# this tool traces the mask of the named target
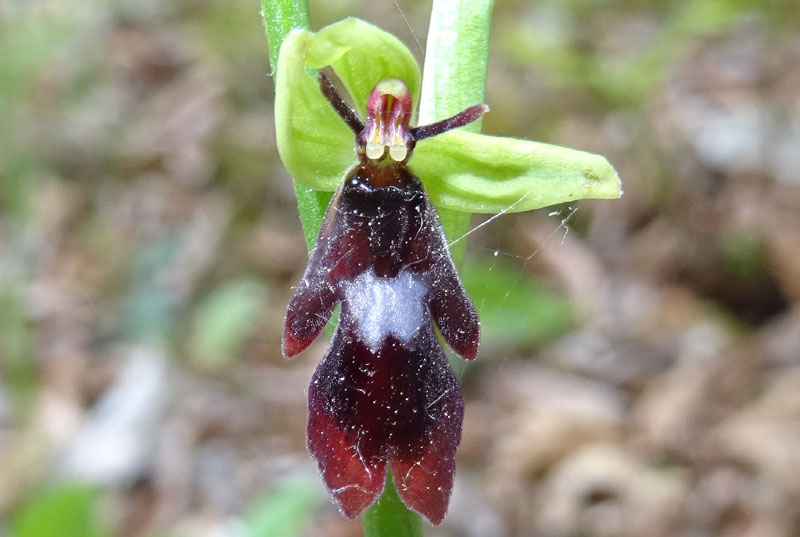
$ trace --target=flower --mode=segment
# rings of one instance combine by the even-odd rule
[[[322,74],[322,90],[356,134],[359,163],[350,171],[328,209],[307,268],[288,306],[283,346],[287,358],[305,349],[328,321],[336,304],[341,304],[341,315],[334,337],[312,379],[309,394],[308,448],[318,463],[323,479],[346,516],[357,517],[382,494],[389,465],[399,495],[406,505],[437,525],[444,518],[452,488],[456,449],[460,440],[463,411],[462,394],[432,327],[435,322],[446,342],[465,359],[476,358],[480,331],[477,314],[460,281],[446,244],[439,219],[421,184],[405,164],[417,141],[478,119],[486,107],[476,105],[446,121],[419,128],[410,128],[411,97],[404,83],[398,80],[379,81],[368,100],[366,126],[349,108]]]
[[[347,19],[314,33],[295,29],[282,44],[277,68],[275,116],[278,147],[282,160],[296,181],[317,190],[336,191],[324,217],[308,266],[291,299],[286,318],[282,351],[288,358],[302,351],[317,337],[339,303],[342,311],[333,339],[313,377],[309,391],[308,446],[333,497],[347,517],[356,517],[381,495],[389,468],[402,501],[436,525],[446,513],[453,482],[455,451],[460,440],[463,406],[460,390],[434,332],[434,322],[446,343],[465,359],[476,357],[480,332],[477,315],[457,276],[434,206],[469,212],[523,211],[582,198],[611,198],[620,196],[619,179],[605,159],[597,155],[518,139],[494,137],[451,129],[476,120],[485,110],[484,104],[473,106],[446,120],[422,127],[411,127],[412,102],[419,93],[419,69],[410,53],[396,38],[358,19]],[[320,88],[308,72],[330,66],[339,76],[359,108],[368,110],[364,123],[322,75]],[[352,137],[345,135],[347,126],[356,134],[356,161],[353,167]],[[405,165],[414,152],[413,167],[426,186]]]

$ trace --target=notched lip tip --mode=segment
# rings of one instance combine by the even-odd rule
[[[281,352],[284,358],[289,359],[294,357],[301,352],[305,347],[299,342],[295,340],[290,335],[284,334],[281,343]]]

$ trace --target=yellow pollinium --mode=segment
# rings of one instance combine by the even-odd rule
[[[389,146],[389,154],[392,159],[399,162],[404,161],[408,153],[408,148],[404,145],[393,145]]]
[[[378,160],[384,157],[386,149],[388,146],[390,158],[399,162],[405,160],[408,154],[408,149],[403,135],[405,128],[402,122],[402,118],[398,117],[388,125],[385,125],[379,115],[369,134],[365,149],[366,156],[373,160]]]

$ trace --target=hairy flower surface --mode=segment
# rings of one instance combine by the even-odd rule
[[[479,325],[474,306],[464,290],[449,253],[439,219],[420,182],[405,165],[417,141],[476,120],[486,109],[479,104],[449,119],[424,127],[410,128],[411,97],[401,80],[379,81],[367,102],[367,121],[363,124],[322,74],[321,88],[337,111],[356,134],[359,162],[347,175],[328,208],[310,261],[288,307],[283,344],[284,354],[289,358],[306,348],[321,332],[337,304],[341,304],[340,320],[331,343],[313,377],[309,391],[308,448],[317,461],[325,483],[346,516],[357,517],[382,494],[389,466],[399,495],[406,505],[437,525],[446,513],[453,482],[456,449],[461,437],[463,402],[459,387],[433,329],[434,322],[445,340],[462,358],[473,359],[478,351]]]

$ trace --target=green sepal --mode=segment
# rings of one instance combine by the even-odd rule
[[[330,64],[354,99],[357,112],[363,113],[367,97],[375,84],[383,78],[399,78],[405,81],[415,100],[419,94],[419,70],[409,50],[393,36],[362,20],[349,18],[324,28],[315,34],[305,30],[294,30],[284,42],[278,60],[275,115],[278,150],[283,162],[296,181],[319,191],[333,191],[340,185],[346,172],[356,161],[353,134],[319,91],[315,71]],[[457,130],[418,142],[409,165],[422,182],[436,207],[474,213],[519,212],[585,198],[613,199],[621,196],[621,185],[616,172],[602,156],[557,146],[513,138],[498,137]]]
[[[580,199],[612,199],[621,196],[621,183],[615,171],[605,158],[599,155],[558,146],[515,138],[491,136],[456,130],[419,142],[410,163],[411,170],[422,179],[428,194],[435,206],[472,213],[520,212]]]

